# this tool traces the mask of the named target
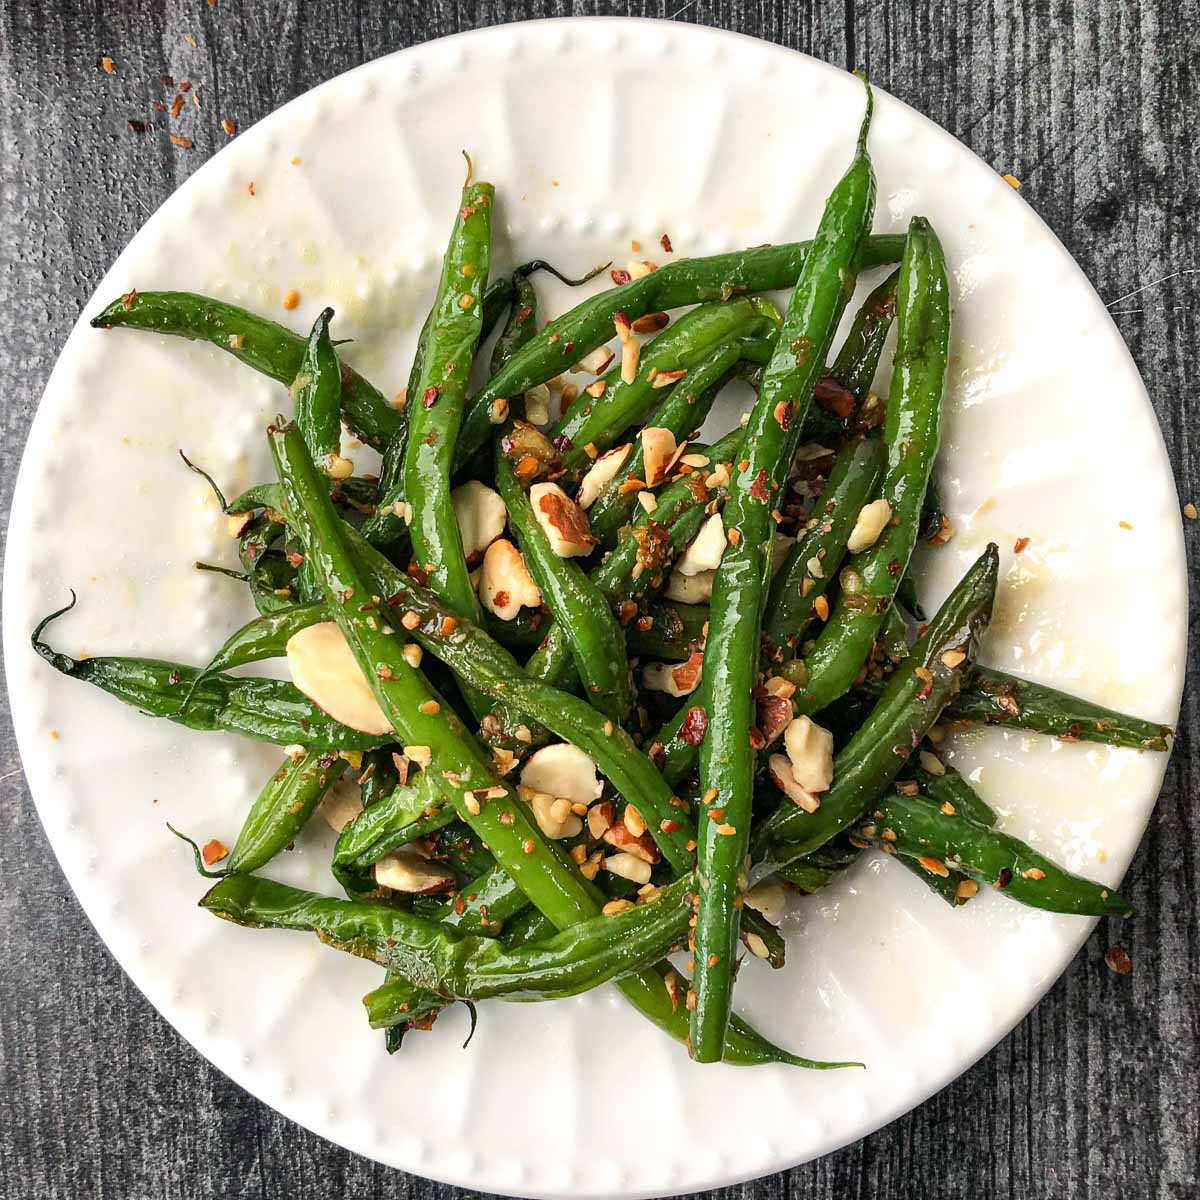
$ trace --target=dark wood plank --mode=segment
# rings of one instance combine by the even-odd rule
[[[1198,440],[1188,407],[1200,334],[1194,301],[1199,274],[1160,279],[1199,266],[1200,148],[1195,133],[1198,0],[938,4],[929,0],[707,0],[628,3],[485,0],[399,5],[377,0],[253,3],[249,0],[81,0],[50,5],[4,0],[0,7],[0,325],[0,504],[6,525],[16,467],[33,409],[57,352],[95,281],[152,210],[223,141],[213,113],[247,125],[324,78],[398,47],[480,25],[527,17],[601,13],[665,16],[755,34],[847,66],[866,66],[876,81],[944,125],[999,170],[1010,170],[1113,308],[1149,387],[1184,498],[1200,497]],[[724,1193],[753,1200],[991,1196],[1176,1199],[1200,1195],[1200,929],[1197,917],[1198,830],[1190,812],[1200,781],[1194,742],[1200,719],[1194,686],[1186,695],[1182,737],[1128,887],[1138,915],[1124,927],[1106,922],[1039,1008],[996,1050],[944,1092],[892,1126],[818,1163]],[[0,736],[0,980],[0,1194],[24,1197],[275,1197],[380,1196],[448,1200],[455,1192],[358,1159],[282,1120],[201,1061],[145,1003],[100,944],[59,875],[26,791],[4,700]],[[145,118],[164,73],[198,82],[205,111],[189,119],[195,149],[176,152],[157,135],[133,136],[125,121]],[[1119,979],[1104,967],[1103,950],[1117,939],[1133,953],[1134,974]],[[1200,534],[1192,522],[1186,532],[1194,569]],[[104,53],[116,60],[112,77],[98,69]]]

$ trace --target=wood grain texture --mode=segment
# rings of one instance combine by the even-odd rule
[[[933,0],[671,0],[623,5],[486,0],[428,0],[420,6],[383,0],[80,0],[76,3],[0,0],[0,380],[0,499],[6,528],[20,447],[52,363],[93,284],[153,209],[222,142],[221,116],[246,126],[315,84],[380,54],[430,38],[522,17],[607,13],[668,17],[750,33],[846,66],[865,66],[876,81],[953,132],[996,169],[1011,172],[1111,306],[1152,394],[1183,498],[1200,498],[1200,445],[1192,417],[1200,274],[1167,276],[1199,267],[1200,168],[1197,127],[1198,0],[1040,0],[942,5]],[[1200,828],[1191,811],[1200,790],[1195,686],[1186,693],[1180,736],[1161,799],[1125,887],[1138,912],[1130,924],[1104,923],[1044,1002],[994,1051],[943,1093],[886,1129],[817,1163],[726,1192],[750,1200],[898,1200],[909,1197],[1131,1197],[1179,1200],[1200,1195],[1200,923],[1197,906]],[[146,1003],[105,951],[60,876],[26,790],[4,698],[0,740],[0,1195],[25,1198],[394,1197],[447,1200],[458,1193],[353,1157],[275,1115],[202,1061]],[[147,135],[132,134],[126,120],[148,118],[164,73],[194,81],[202,98],[177,124],[196,146],[182,151],[166,143],[162,115]],[[1133,956],[1134,973],[1122,979],[1105,969],[1102,952],[1118,938]],[[1200,523],[1185,529],[1193,572],[1200,547]]]

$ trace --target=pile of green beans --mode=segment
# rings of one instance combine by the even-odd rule
[[[155,717],[287,747],[231,842],[192,843],[198,870],[216,881],[199,903],[214,915],[247,927],[308,932],[387,971],[362,1003],[392,1053],[454,1001],[549,1001],[613,982],[636,1009],[703,1062],[839,1067],[774,1046],[733,1011],[741,950],[781,967],[787,939],[755,906],[757,885],[773,879],[801,897],[827,886],[875,849],[902,864],[954,907],[991,893],[1054,913],[1128,915],[1117,891],[1074,874],[1004,831],[992,807],[939,753],[945,736],[977,722],[1140,752],[1170,750],[1172,730],[977,662],[1002,573],[998,548],[988,545],[929,619],[916,607],[911,551],[943,522],[934,480],[951,324],[947,267],[936,231],[918,215],[903,235],[871,236],[876,186],[869,153],[870,89],[854,152],[810,241],[665,263],[599,291],[542,325],[533,276],[541,270],[578,285],[540,259],[494,273],[494,186],[468,175],[402,398],[393,403],[343,361],[327,307],[305,335],[215,299],[179,292],[129,292],[91,323],[203,340],[288,388],[295,411],[266,430],[276,473],[229,502],[207,475],[235,538],[240,569],[212,567],[247,585],[258,611],[200,667],[139,657],[71,658],[45,640],[55,611],[32,631],[33,648],[53,667]],[[310,834],[317,812],[337,828],[328,897],[278,883],[263,873]],[[757,394],[749,412],[716,440],[696,441],[732,379],[749,380]],[[353,474],[344,429],[381,453],[378,476]],[[285,659],[294,681],[237,676],[239,667]],[[894,326],[896,340],[885,404],[872,391]],[[860,276],[869,276],[843,341],[834,336]],[[531,600],[515,617],[500,592],[518,583]],[[792,289],[783,316],[762,292]],[[468,481],[480,513],[460,512]],[[666,955],[687,948],[682,975]],[[568,382],[589,363],[596,379]]]

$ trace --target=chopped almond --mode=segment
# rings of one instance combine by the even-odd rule
[[[790,722],[784,732],[784,742],[794,780],[807,792],[818,793],[827,790],[831,785],[833,777],[833,736],[831,732],[812,721],[808,716],[800,716]]]
[[[677,445],[674,434],[668,429],[652,426],[647,426],[642,429],[640,434],[643,452],[643,467],[646,485],[651,488],[656,487],[666,479],[684,451],[687,442]]]
[[[287,642],[286,653],[289,669],[294,685],[324,711],[342,724],[368,734],[379,735],[391,732],[391,724],[379,706],[372,691],[340,629],[335,622],[320,622],[295,633]]]
[[[709,517],[675,564],[675,569],[679,574],[694,576],[704,571],[713,570],[719,566],[723,555],[727,540],[722,518],[718,513]]]
[[[860,511],[847,543],[847,550],[852,553],[857,553],[875,544],[893,514],[889,501],[881,498],[866,504]]]
[[[555,483],[537,483],[530,489],[529,498],[539,524],[549,541],[552,549],[559,557],[566,558],[589,555],[596,544],[583,510]]]
[[[564,798],[569,802],[590,805],[601,797],[604,782],[598,778],[596,763],[578,747],[564,742],[545,746],[529,757],[521,771],[521,784],[533,790],[549,794],[556,798]]]
[[[503,534],[507,519],[507,511],[503,501],[497,492],[476,480],[471,480],[452,490],[451,499],[464,553],[469,564],[480,560],[488,546]]]
[[[596,459],[581,480],[576,499],[579,506],[586,510],[596,501],[607,485],[622,468],[632,449],[632,443],[625,443],[610,450]]]
[[[486,609],[502,620],[514,620],[522,607],[538,608],[542,602],[542,594],[528,570],[521,554],[511,542],[499,537],[486,548],[480,572],[478,590],[481,602]]]

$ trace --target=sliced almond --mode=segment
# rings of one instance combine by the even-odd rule
[[[537,791],[547,793],[556,798],[564,798],[570,802],[589,805],[600,798],[603,790],[603,782],[598,776],[596,764],[588,755],[575,746],[564,742],[545,746],[529,757],[521,772],[521,784]]]
[[[656,487],[668,477],[685,449],[687,442],[677,445],[674,434],[669,429],[652,426],[645,426],[640,433],[643,451],[643,471],[647,487]]]
[[[548,424],[550,419],[550,390],[546,384],[538,384],[524,392],[525,410],[526,421],[539,426]]]
[[[518,790],[520,795],[529,805],[539,827],[546,837],[552,840],[575,837],[582,831],[582,820],[569,811],[569,805],[564,815],[557,798],[549,794],[522,786]]]
[[[892,508],[887,500],[880,498],[863,506],[859,513],[852,531],[847,542],[847,550],[853,554],[873,546],[892,517]]]
[[[768,878],[746,891],[744,897],[744,904],[758,912],[769,921],[776,922],[782,917],[786,908],[786,892],[781,883]]]
[[[628,338],[623,341],[621,363],[621,381],[627,384],[632,384],[636,378],[640,360],[641,346],[637,339]]]
[[[665,594],[667,598],[682,603],[694,604],[707,602],[711,597],[716,571],[712,570],[701,571],[692,575],[686,575],[674,569],[669,576]]]
[[[530,489],[529,498],[539,524],[546,535],[555,554],[564,558],[589,555],[596,544],[583,510],[555,483],[537,483]]]
[[[595,375],[599,375],[605,372],[615,357],[613,350],[606,345],[596,348],[583,357],[571,371],[578,373],[589,373]]]
[[[782,792],[799,807],[807,812],[815,812],[820,806],[820,800],[816,795],[803,788],[796,780],[792,772],[791,764],[786,755],[772,754],[768,760],[768,768],[773,779]]]
[[[454,886],[454,876],[446,867],[423,858],[414,851],[401,850],[386,856],[375,863],[373,870],[376,884],[403,893],[421,895],[433,894],[448,890]]]
[[[727,541],[721,514],[714,514],[708,518],[675,564],[675,571],[685,576],[695,576],[704,571],[713,570],[719,567]]]
[[[378,704],[372,691],[340,629],[335,622],[321,622],[297,632],[287,641],[286,652],[289,672],[296,687],[333,719],[350,728],[372,735],[391,733],[392,726]]]
[[[481,602],[486,609],[502,620],[514,620],[522,607],[536,608],[542,604],[542,595],[526,566],[523,557],[514,545],[506,539],[500,537],[487,547],[479,575],[478,590]]]
[[[640,885],[650,882],[652,871],[650,864],[630,853],[624,851],[606,857],[603,862],[604,868],[611,873]]]
[[[806,715],[791,720],[784,732],[784,743],[794,779],[806,792],[817,793],[827,790],[831,786],[833,775],[833,736],[830,731],[816,724]]]
[[[507,511],[503,501],[496,491],[475,480],[471,480],[452,490],[451,499],[466,559],[469,564],[480,559],[488,546],[503,534],[507,518]]]
[[[661,691],[674,697],[680,697],[688,695],[695,691],[701,681],[703,658],[703,654],[695,651],[685,663],[650,663],[643,670],[643,684],[647,689]]]
[[[348,780],[340,779],[334,783],[318,805],[318,812],[334,832],[339,833],[363,811],[359,790]]]
[[[583,477],[580,483],[576,498],[577,505],[586,510],[596,501],[607,485],[622,468],[632,449],[632,443],[625,443],[610,450],[598,457]]]

